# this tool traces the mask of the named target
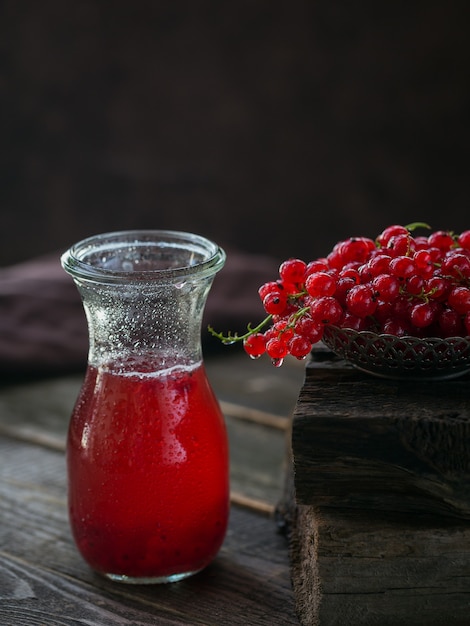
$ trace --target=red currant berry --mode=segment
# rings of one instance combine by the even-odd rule
[[[360,282],[364,284],[369,283],[373,278],[373,277],[370,271],[368,263],[364,263],[359,267],[358,272],[360,278]]]
[[[415,274],[406,279],[405,285],[405,289],[407,293],[411,295],[416,296],[423,294],[425,282],[424,278],[421,275]]]
[[[376,306],[376,300],[373,289],[370,285],[362,284],[361,285],[357,285],[351,288],[346,297],[346,306],[351,313],[359,317],[365,317],[374,313]]]
[[[441,263],[445,253],[444,251],[434,246],[432,246],[428,248],[429,255],[430,254],[431,255],[431,259],[434,265]]]
[[[378,299],[376,308],[374,313],[374,317],[379,323],[383,323],[387,320],[391,318],[393,314],[392,304],[389,302],[385,302]]]
[[[279,269],[279,273],[282,280],[289,283],[297,284],[303,282],[307,266],[303,260],[297,259],[288,259],[281,264]]]
[[[329,296],[323,296],[313,301],[310,307],[310,314],[313,320],[318,323],[325,324],[336,325],[342,317],[343,310],[340,304],[336,298]]]
[[[428,245],[428,238],[425,236],[417,236],[414,238],[416,251],[422,250],[426,250],[429,246]]]
[[[397,236],[392,237],[387,246],[386,250],[394,257],[399,256],[408,256],[414,253],[416,246],[413,238],[408,234],[395,235]]]
[[[441,302],[445,301],[451,289],[451,284],[449,280],[443,277],[439,276],[432,276],[429,280],[425,281],[425,285],[424,290],[427,296],[432,299]]]
[[[339,253],[343,261],[343,265],[352,262],[356,262],[363,263],[367,261],[371,250],[375,250],[375,243],[370,239],[363,237],[354,237],[340,243],[339,249]]]
[[[395,336],[400,337],[406,336],[411,334],[411,329],[410,325],[406,320],[402,319],[393,319],[395,318],[387,320],[382,327],[382,332],[386,334],[390,334]]]
[[[314,297],[327,296],[332,296],[336,290],[336,281],[333,276],[326,272],[318,272],[308,276],[305,283],[305,288],[310,296]]]
[[[265,336],[261,333],[255,333],[246,338],[243,343],[243,347],[248,355],[253,358],[257,358],[266,352],[266,340]]]
[[[462,286],[458,286],[451,289],[448,298],[448,305],[460,314],[465,315],[470,309],[470,289]]]
[[[280,292],[270,292],[264,297],[263,301],[263,305],[266,313],[275,315],[276,314],[280,314],[284,312],[286,308],[287,304],[287,299],[286,295]]]
[[[288,346],[289,352],[291,355],[298,359],[303,359],[310,353],[312,346],[310,342],[304,336],[300,335],[294,335],[290,341]]]
[[[422,302],[415,305],[411,308],[410,315],[410,320],[413,325],[417,328],[424,328],[429,326],[435,321],[436,310],[431,303]]]
[[[278,293],[283,291],[283,286],[277,281],[272,281],[262,284],[258,290],[259,295],[262,301],[265,297],[268,293]]]
[[[323,259],[319,259],[309,262],[307,265],[305,273],[305,278],[311,274],[318,272],[324,271],[328,271],[329,267],[328,262],[326,258],[321,258]]]
[[[387,247],[389,242],[392,237],[402,234],[408,234],[408,230],[404,226],[398,225],[393,225],[386,228],[382,232],[377,238],[377,244],[383,248]]]
[[[336,245],[335,248],[328,254],[327,258],[328,266],[332,269],[336,269],[340,270],[344,264],[342,256],[338,249]]]
[[[391,309],[392,311],[391,318],[396,319],[408,319],[410,309],[412,305],[408,299],[405,295],[401,295],[391,303]]]
[[[275,337],[268,340],[266,344],[266,351],[269,356],[273,359],[277,360],[282,359],[288,354],[288,350],[287,343],[282,341],[277,337]]]
[[[273,325],[273,330],[275,334],[281,341],[288,342],[294,334],[294,331],[292,326],[287,319],[283,319],[276,321]]]
[[[304,315],[298,319],[295,325],[295,330],[296,334],[304,336],[311,344],[315,344],[322,339],[324,329],[324,325],[320,323],[316,322],[308,315]]]
[[[446,255],[441,265],[441,272],[443,275],[447,275],[457,279],[470,279],[470,258],[465,254],[461,254],[455,251],[449,251]]]
[[[298,283],[291,283],[281,279],[280,283],[283,291],[287,297],[291,295],[297,294],[299,291],[301,283],[297,284]]]
[[[433,233],[428,237],[428,243],[429,247],[436,247],[441,250],[446,251],[450,249],[454,244],[454,240],[451,233],[444,231],[440,230]]]
[[[434,264],[430,252],[426,249],[421,249],[415,252],[414,257],[413,257],[416,269],[420,276],[425,278],[429,278],[432,276],[434,269]]]
[[[346,298],[347,294],[351,288],[357,284],[353,278],[347,277],[339,278],[337,282],[336,287],[335,298],[339,301],[342,306],[344,306],[346,302]]]
[[[355,284],[359,284],[361,281],[361,277],[358,268],[363,266],[357,263],[357,267],[353,267],[354,264],[350,264],[344,267],[339,273],[338,280],[342,278],[351,278],[354,280]]]
[[[273,327],[275,326],[270,326],[264,333],[264,334],[266,342],[275,337],[277,337],[277,333],[275,328]]]
[[[400,255],[391,260],[390,265],[390,273],[400,278],[406,278],[412,276],[416,271],[416,267],[413,258],[404,255]]]
[[[392,257],[387,254],[378,254],[369,260],[367,264],[368,266],[369,272],[372,277],[375,277],[381,274],[389,274],[389,265]]]
[[[367,329],[367,323],[366,318],[360,317],[354,315],[347,310],[343,315],[338,325],[342,328],[351,329],[357,331],[362,331]]]
[[[389,274],[381,274],[373,279],[372,284],[373,290],[377,297],[384,301],[389,302],[393,301],[400,293],[400,282],[397,277]]]
[[[438,317],[438,323],[442,336],[445,337],[462,336],[464,332],[464,327],[461,315],[451,308],[445,308],[440,313]]]
[[[464,231],[459,235],[457,240],[459,245],[464,249],[469,250],[470,250],[470,230],[465,230],[467,231]]]

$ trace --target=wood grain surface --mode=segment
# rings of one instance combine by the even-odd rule
[[[468,375],[450,381],[414,382],[379,379],[346,367],[337,359],[335,369],[308,367],[306,379],[295,412],[292,437],[296,472],[296,495],[298,503],[443,515],[470,520],[470,379]]]

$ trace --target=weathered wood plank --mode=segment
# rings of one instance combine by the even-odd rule
[[[403,624],[410,626],[468,626],[470,612],[470,526],[449,522],[443,525],[431,517],[410,520],[410,516],[400,516],[388,514],[376,515],[371,511],[367,517],[355,510],[328,509],[300,505],[294,518],[291,539],[292,578],[299,618],[303,626],[342,626],[347,623],[356,626],[395,626]]]
[[[378,509],[395,511],[432,513],[470,519],[470,377],[436,383],[395,381],[378,379],[345,368],[331,369],[316,368],[308,371],[294,414],[292,440],[297,501],[301,504]]]

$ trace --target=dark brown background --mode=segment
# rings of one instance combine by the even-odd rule
[[[426,220],[435,228],[468,228],[469,69],[470,65],[469,2],[456,0],[419,2],[337,2],[260,0],[229,2],[154,0],[113,1],[3,0],[0,5],[1,228],[0,233],[0,267],[70,245],[73,241],[100,231],[133,228],[170,228],[194,231],[216,239],[225,246],[265,253],[281,260],[290,255],[311,259],[325,253],[338,239],[360,234],[374,236],[389,223]]]

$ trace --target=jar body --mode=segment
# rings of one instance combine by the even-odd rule
[[[75,279],[82,294],[90,328],[90,352],[87,372],[70,421],[67,444],[69,516],[75,542],[83,557],[93,569],[116,581],[139,583],[172,582],[195,573],[209,564],[217,554],[225,536],[229,513],[229,464],[227,435],[223,416],[206,374],[200,351],[199,320],[213,273],[202,279],[195,264],[183,283],[192,287],[181,294],[183,285],[160,269],[136,287],[130,275],[124,283],[100,284],[81,277]],[[194,307],[194,300],[199,300],[197,316]],[[192,311],[191,319],[184,319]]]
[[[77,547],[91,567],[115,579],[157,582],[177,579],[200,570],[214,558],[224,539],[228,518],[228,452],[224,421],[201,363],[193,367],[176,369],[170,372],[135,372],[135,364],[129,372],[120,364],[119,370],[89,366],[69,427],[67,454],[70,522]]]

